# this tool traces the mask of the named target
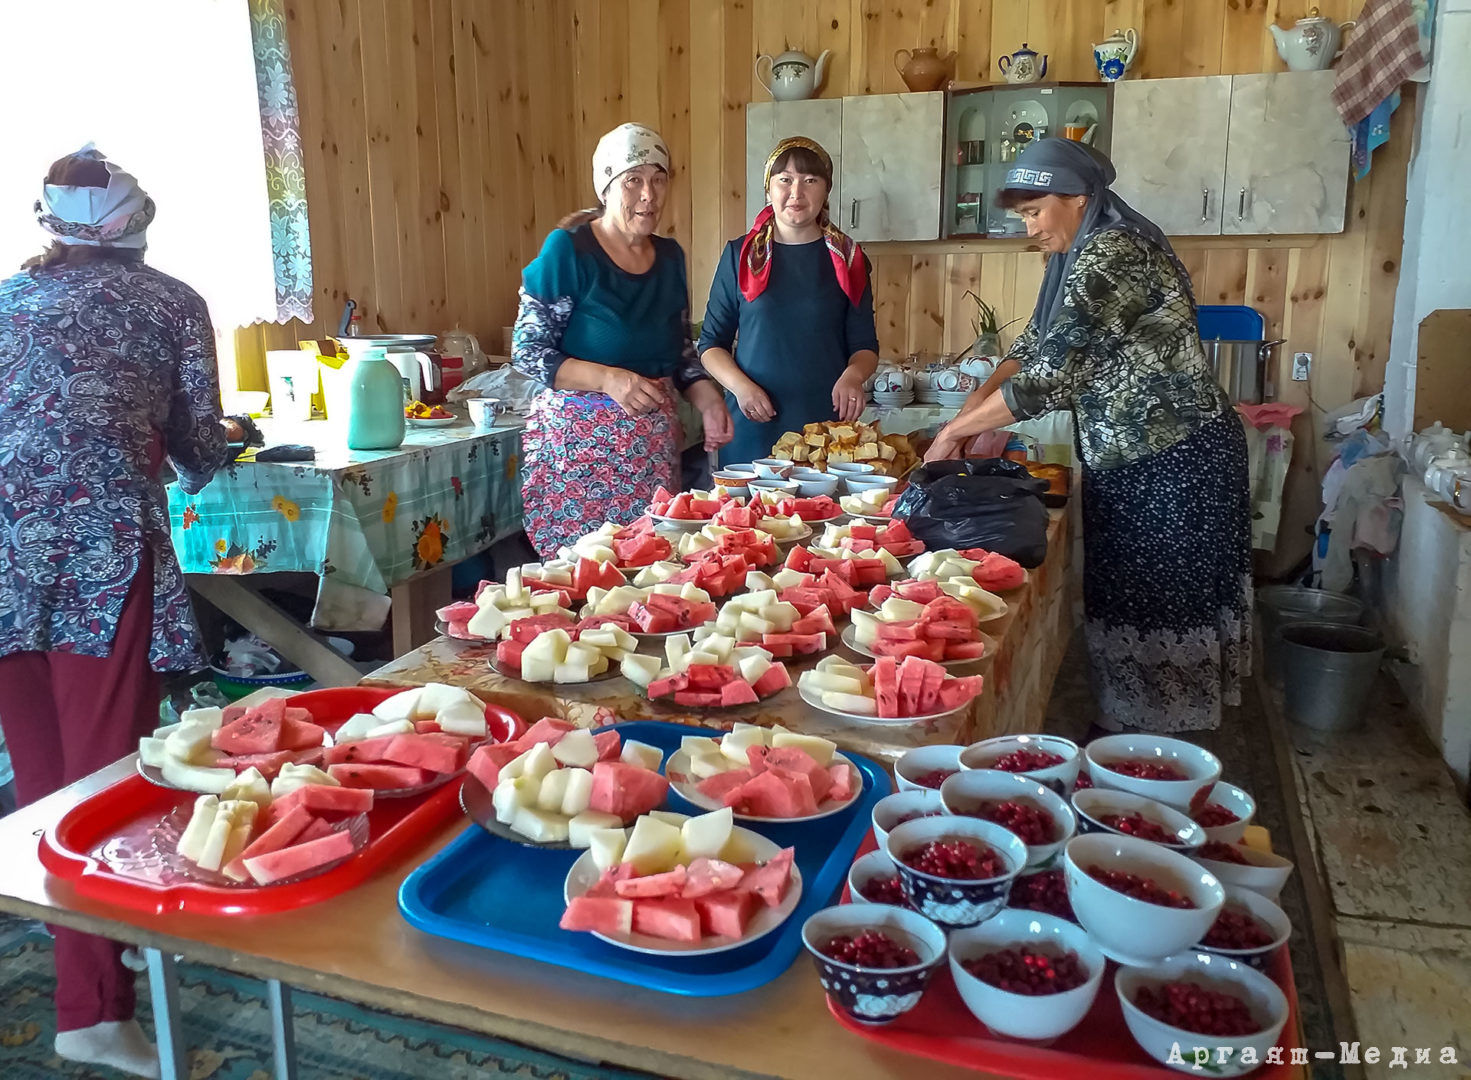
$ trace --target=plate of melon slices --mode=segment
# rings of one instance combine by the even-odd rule
[[[771,748],[777,756],[777,765],[788,763],[792,754],[800,754],[808,759],[801,763],[801,771],[822,773],[825,783],[834,783],[829,778],[833,769],[844,765],[848,771],[843,795],[834,798],[825,791],[814,812],[805,814],[760,814],[743,811],[742,806],[774,810],[786,808],[792,797],[785,793],[780,771],[768,768],[766,777],[754,772],[750,766],[742,767],[733,760],[719,762],[724,768],[702,779],[696,773],[691,747],[683,747],[671,755],[666,765],[666,774],[675,793],[702,810],[717,810],[728,804],[724,801],[725,791],[755,783],[748,800],[732,805],[735,819],[758,823],[787,824],[811,821],[837,814],[851,807],[862,793],[863,781],[856,765],[843,754],[832,751],[829,765],[823,766],[807,751],[794,747]],[[719,742],[708,739],[716,754],[720,754]],[[706,761],[716,760],[713,755],[701,754]],[[762,785],[770,785],[774,790],[764,790]]]
[[[793,913],[801,900],[803,881],[790,848],[784,848],[760,834],[737,826],[730,828],[730,843],[745,850],[740,862],[697,858],[678,864],[681,828],[651,814],[639,817],[628,838],[624,857],[632,860],[601,871],[591,850],[583,853],[571,866],[563,890],[569,908],[562,921],[565,929],[586,930],[611,945],[639,953],[666,956],[696,956],[716,954],[745,946],[779,929]],[[744,930],[737,936],[704,935],[701,928],[713,919]],[[637,896],[620,896],[612,879],[620,875],[639,883]],[[660,855],[661,840],[670,852]],[[637,926],[663,933],[639,932]]]
[[[984,634],[979,634],[980,641],[985,645],[985,650],[980,657],[970,658],[962,658],[937,661],[947,668],[959,668],[977,665],[993,657],[998,646],[995,640]],[[857,637],[857,628],[851,623],[841,630],[840,638],[842,645],[858,655],[871,660],[879,658],[871,648],[858,642]]]

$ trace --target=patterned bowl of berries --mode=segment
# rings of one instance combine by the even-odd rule
[[[936,967],[944,960],[946,949],[945,933],[932,922],[906,908],[876,904],[848,904],[821,909],[808,918],[802,928],[802,942],[814,960],[824,991],[849,1015],[862,1023],[879,1024],[891,1021],[918,1004]]]
[[[1255,814],[1256,805],[1254,799],[1243,790],[1224,781],[1215,784],[1202,806],[1192,811],[1191,817],[1205,829],[1207,840],[1229,843],[1238,843]]]
[[[1205,830],[1181,811],[1136,794],[1103,788],[1075,791],[1070,802],[1077,815],[1079,833],[1105,832],[1137,837],[1189,855],[1207,841]]]
[[[1021,774],[1046,785],[1065,798],[1076,781],[1082,759],[1080,747],[1070,740],[1057,736],[1037,734],[1022,734],[991,738],[969,745],[961,755],[960,762],[963,769],[990,769]]]
[[[964,748],[958,745],[933,744],[913,748],[899,758],[894,769],[898,790],[902,792],[920,789],[938,790],[945,779],[961,770],[959,758]]]
[[[1197,803],[1203,805],[1220,776],[1222,768],[1220,760],[1207,750],[1178,739],[1145,734],[1116,734],[1095,739],[1082,749],[1093,787],[1132,792],[1187,812]]]
[[[1208,1076],[1219,1077],[1243,1076],[1263,1063],[1270,1048],[1276,1045],[1289,1013],[1285,996],[1269,977],[1245,964],[1217,955],[1190,951],[1146,967],[1121,967],[1113,980],[1129,1031],[1142,1049],[1159,1062],[1182,1072],[1202,1075],[1195,1062],[1208,1062]]]
[[[1091,1008],[1101,983],[1106,962],[1103,954],[1077,925],[1051,915],[1008,908],[980,925],[954,931],[949,938],[949,962],[955,985],[967,1007],[983,1024],[1002,1037],[1036,1041],[1053,1039],[1074,1028]]]
[[[1069,899],[1080,924],[1107,955],[1118,962],[1137,966],[1146,965],[1191,947],[1206,934],[1224,902],[1224,888],[1214,876],[1187,857],[1150,841],[1111,833],[1094,833],[1075,836],[1064,848],[1064,869]]]
[[[1291,861],[1271,852],[1260,851],[1239,843],[1231,844],[1211,840],[1191,855],[1196,862],[1215,876],[1225,885],[1241,886],[1254,891],[1275,902],[1295,866]]]
[[[857,904],[866,903],[889,904],[902,907],[910,906],[904,896],[897,869],[893,862],[883,850],[875,850],[860,856],[850,867],[847,879],[852,903]]]
[[[947,779],[941,789],[942,802],[949,813],[959,816],[977,817],[1002,825],[1018,835],[1027,846],[1027,868],[1037,868],[1047,865],[1076,830],[1076,817],[1063,798],[1046,785],[1022,775],[989,769],[963,771]]]
[[[940,791],[936,789],[919,788],[914,790],[900,791],[886,796],[875,803],[872,813],[872,825],[879,850],[884,850],[888,833],[899,823],[924,817],[945,815]]]
[[[1278,905],[1260,894],[1239,886],[1227,886],[1225,903],[1212,926],[1196,947],[1196,951],[1209,952],[1243,962],[1259,970],[1265,970],[1269,960],[1289,939],[1292,928],[1288,916]]]
[[[947,929],[975,925],[991,917],[1005,905],[1013,880],[1025,865],[1028,850],[1022,840],[1007,828],[979,818],[947,816],[916,819],[896,826],[887,837],[886,851],[898,869],[906,898],[915,910]]]

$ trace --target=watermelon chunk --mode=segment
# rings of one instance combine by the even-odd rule
[[[244,867],[258,883],[263,885],[295,876],[351,855],[354,849],[352,837],[345,831],[336,831],[318,839],[292,845],[244,860]]]
[[[938,695],[938,711],[949,711],[960,708],[981,693],[983,682],[982,676],[969,676],[961,678],[949,678],[941,685]]]
[[[787,846],[765,864],[749,870],[744,877],[740,887],[757,895],[770,907],[779,906],[789,887],[794,856],[794,849]]]
[[[303,844],[329,835],[336,831],[331,823],[325,818],[318,816],[313,818],[309,825],[296,839],[295,844]]]
[[[273,779],[279,772],[283,764],[295,761],[296,752],[283,750],[271,753],[251,754],[224,757],[216,761],[216,767],[233,769],[238,773],[253,767],[259,770],[267,780]]]
[[[386,760],[383,755],[397,736],[382,737],[339,744],[324,749],[323,759],[327,765],[340,764],[367,763],[382,762]]]
[[[512,639],[507,639],[499,642],[496,649],[496,659],[498,664],[513,671],[519,672],[522,662],[522,655],[528,643]]]
[[[700,781],[696,786],[697,791],[708,797],[723,801],[727,793],[740,787],[755,774],[749,769],[734,769],[712,775]]]
[[[970,660],[983,658],[985,651],[985,644],[981,641],[973,641],[969,642],[946,642],[944,660]]]
[[[819,653],[827,648],[827,638],[824,632],[801,634],[793,632],[784,634],[768,634],[763,636],[762,645],[769,650],[772,645],[788,647],[794,655],[809,655]]]
[[[625,579],[615,566],[609,563],[598,562],[587,558],[580,558],[574,572],[573,588],[577,596],[586,597],[590,588],[595,587],[610,589],[624,585]]]
[[[839,802],[845,802],[851,798],[858,783],[853,767],[844,762],[839,762],[829,767],[828,772],[830,784],[828,795],[830,799]]]
[[[222,710],[222,726],[231,723],[235,720],[243,716],[249,711],[249,707],[236,704],[232,704],[224,707]]]
[[[353,788],[322,784],[307,784],[273,801],[271,805],[271,820],[275,821],[295,807],[302,807],[316,814],[354,814],[369,812],[373,805],[373,791],[362,788]]]
[[[735,671],[727,665],[713,664],[692,664],[686,670],[689,680],[688,688],[694,690],[717,690],[738,677]]]
[[[535,722],[516,742],[522,751],[529,749],[537,743],[542,742],[554,745],[566,734],[576,728],[574,724],[551,717],[543,717]]]
[[[325,731],[321,726],[289,717],[283,718],[279,748],[294,750],[321,747],[325,736]]]
[[[471,755],[467,764],[468,771],[490,790],[494,789],[498,781],[499,771],[509,762],[525,751],[516,743],[514,744],[492,744],[482,745]]]
[[[760,907],[760,900],[755,893],[743,889],[735,888],[699,896],[693,901],[699,914],[703,934],[716,937],[739,938],[745,935],[749,922]]]
[[[247,712],[239,718],[211,733],[210,743],[212,748],[233,755],[266,754],[290,747],[282,747],[282,718]]]
[[[598,897],[609,898],[617,896],[616,886],[618,882],[638,876],[636,869],[633,865],[625,863],[618,863],[605,869],[598,879],[584,895],[588,897]]]
[[[880,717],[895,718],[901,716],[898,680],[898,663],[891,657],[880,657],[868,671],[873,683],[877,712]]]
[[[674,941],[697,942],[701,936],[701,921],[699,912],[692,900],[680,898],[642,899],[634,902],[633,919],[634,932]]]
[[[817,813],[817,803],[806,775],[771,771],[763,771],[753,776],[738,787],[726,792],[722,800],[724,804],[744,813],[759,817],[784,818],[804,817]]]
[[[543,632],[555,629],[571,630],[576,624],[574,619],[568,614],[557,612],[551,612],[540,615],[526,617],[512,621],[508,628],[507,637],[524,645],[529,644]]]
[[[436,614],[439,619],[447,623],[453,623],[457,622],[466,623],[478,613],[478,605],[470,601],[458,601],[437,609]]]
[[[690,708],[716,708],[722,705],[722,691],[704,691],[684,690],[674,692],[674,703],[680,706]]]
[[[401,734],[393,737],[381,758],[388,763],[411,766],[436,774],[452,774],[460,769],[464,761],[463,744],[455,746],[419,734]]]
[[[298,804],[275,820],[273,824],[251,842],[225,870],[231,878],[249,874],[243,860],[279,850],[293,844],[314,819],[311,811]]]
[[[791,633],[795,635],[830,634],[837,632],[828,608],[824,604],[793,623]]]
[[[634,901],[612,897],[601,897],[584,896],[571,899],[558,925],[564,930],[594,932],[612,936],[626,936],[633,931]]]
[[[684,865],[676,865],[672,870],[663,873],[627,878],[616,883],[615,890],[618,896],[626,898],[654,898],[680,895],[685,885],[688,871]]]
[[[702,856],[691,861],[687,868],[686,879],[681,891],[683,897],[691,899],[733,889],[744,878],[744,870],[738,865]]]
[[[594,733],[594,743],[597,749],[599,761],[611,761],[618,760],[621,750],[621,734],[615,730]]]
[[[738,677],[720,688],[720,706],[729,707],[758,703],[759,698],[753,686]]]
[[[792,685],[790,675],[784,664],[778,662],[772,664],[752,686],[759,699],[764,699]]]
[[[668,781],[665,775],[619,761],[599,761],[593,767],[593,784],[589,807],[593,811],[615,815],[627,822],[656,808],[664,801],[668,790]]]
[[[767,768],[806,776],[814,799],[819,805],[827,798],[831,782],[827,769],[802,750],[792,747],[780,747],[771,749],[764,757],[764,763]]]
[[[415,767],[377,764],[343,764],[329,766],[328,773],[344,787],[380,790],[398,790],[416,787],[433,779],[433,775]]]

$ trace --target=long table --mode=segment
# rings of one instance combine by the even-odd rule
[[[365,681],[373,685],[409,687],[439,681],[468,688],[486,700],[500,703],[528,717],[558,716],[589,727],[614,719],[648,719],[729,727],[735,722],[780,723],[790,729],[829,738],[843,747],[891,763],[911,747],[929,743],[966,743],[994,735],[1040,730],[1048,701],[1072,629],[1068,589],[1073,531],[1068,511],[1055,509],[1050,515],[1047,556],[1022,588],[1005,594],[1010,609],[1006,617],[982,627],[990,639],[986,658],[960,673],[983,675],[983,693],[969,708],[939,721],[922,724],[877,724],[845,719],[811,708],[792,686],[762,703],[708,714],[650,700],[622,676],[575,687],[540,687],[498,674],[487,665],[494,648],[441,636],[376,670]]]

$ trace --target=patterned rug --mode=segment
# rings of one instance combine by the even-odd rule
[[[647,1080],[646,1074],[572,1061],[516,1044],[361,1007],[298,990],[293,995],[299,1076],[304,1080],[475,1080],[512,1077],[516,1080]],[[129,1074],[66,1062],[54,1054],[53,976],[50,939],[37,924],[0,916],[0,1075],[6,1080],[117,1080]],[[179,966],[185,1043],[190,1049],[190,1080],[272,1080],[270,1020],[260,981],[186,962]],[[146,976],[138,977],[139,1019],[146,1031],[153,1032]]]

